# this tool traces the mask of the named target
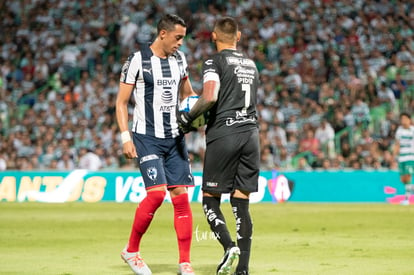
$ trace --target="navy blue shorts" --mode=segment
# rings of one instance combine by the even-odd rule
[[[176,138],[166,139],[162,139],[150,136],[134,133],[133,134],[133,141],[137,151],[138,157],[138,162],[146,189],[148,189],[162,185],[167,185],[167,188],[171,188],[181,186],[194,186],[193,177],[191,171],[189,159],[184,137],[182,136]]]

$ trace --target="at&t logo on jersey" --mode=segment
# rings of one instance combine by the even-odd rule
[[[173,100],[173,96],[171,90],[169,89],[164,89],[162,94],[161,97],[162,101],[166,104],[170,104]]]
[[[174,111],[176,106],[173,102],[173,95],[169,87],[164,87],[161,97],[162,103],[166,105],[161,105],[159,111],[162,112],[170,112]]]
[[[170,112],[175,111],[176,105],[163,105],[165,106],[160,106],[160,112]]]

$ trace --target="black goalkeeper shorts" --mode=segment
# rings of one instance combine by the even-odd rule
[[[202,190],[211,193],[231,193],[237,189],[242,191],[251,192],[256,192],[258,189],[258,183],[260,160],[259,133],[257,129],[253,129],[248,131],[229,135],[216,139],[207,144],[204,163]]]

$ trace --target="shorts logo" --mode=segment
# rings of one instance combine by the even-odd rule
[[[217,187],[218,185],[218,183],[216,182],[206,182],[206,185],[209,187]]]
[[[148,168],[147,169],[147,174],[149,178],[153,181],[155,181],[157,177],[157,169],[154,167],[150,167]]]
[[[141,164],[147,161],[159,159],[159,157],[157,155],[153,154],[145,156],[140,159],[140,164]]]

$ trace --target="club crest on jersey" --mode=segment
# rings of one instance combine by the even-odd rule
[[[124,64],[121,71],[121,78],[120,76],[121,81],[125,81],[126,77],[130,64],[130,59],[128,59]]]
[[[157,175],[158,173],[156,168],[154,167],[151,167],[147,168],[147,176],[153,181],[155,181],[157,177]]]

